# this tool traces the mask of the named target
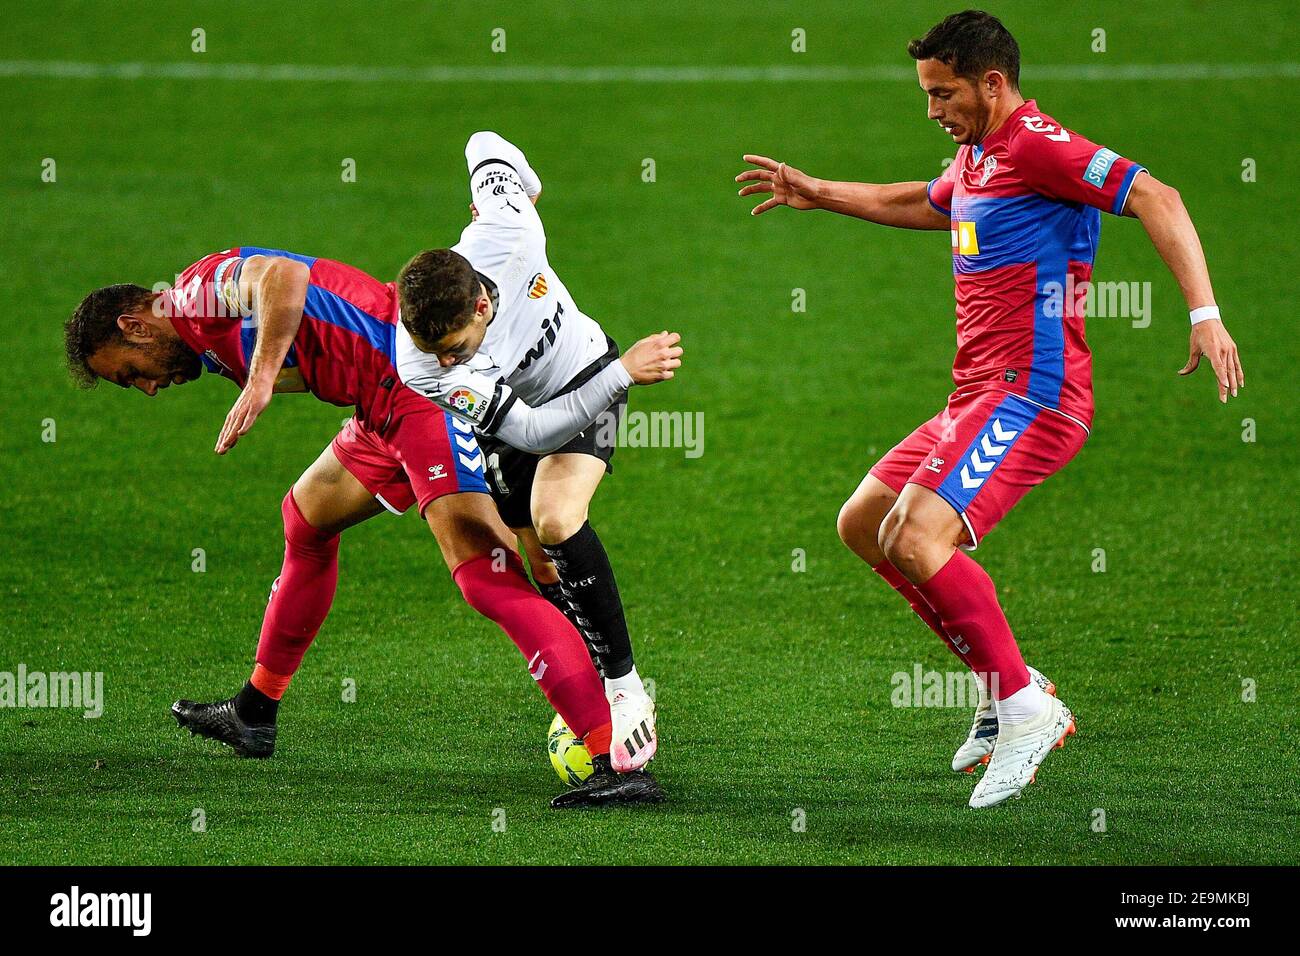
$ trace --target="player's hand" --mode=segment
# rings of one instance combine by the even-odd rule
[[[737,183],[750,183],[739,190],[739,196],[768,193],[772,196],[752,209],[751,215],[759,215],[778,205],[786,205],[792,208],[802,210],[818,208],[820,181],[788,165],[760,155],[745,154],[743,160],[760,168],[747,170],[735,177]]]
[[[219,455],[223,455],[236,444],[239,439],[250,430],[257,418],[270,402],[273,392],[273,387],[256,386],[249,383],[244,389],[228,414],[215,447],[215,452]]]
[[[1179,375],[1189,375],[1197,369],[1202,355],[1209,359],[1217,379],[1220,401],[1226,404],[1229,393],[1236,398],[1238,389],[1244,385],[1244,376],[1237,347],[1221,321],[1211,319],[1194,324],[1191,330],[1189,359],[1185,366],[1179,371]]]
[[[636,384],[647,385],[670,379],[674,376],[674,369],[680,367],[683,348],[678,344],[682,339],[679,333],[664,331],[639,340],[622,355],[620,360]]]

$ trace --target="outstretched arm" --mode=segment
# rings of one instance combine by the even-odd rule
[[[1124,213],[1141,221],[1156,249],[1178,282],[1192,316],[1189,359],[1178,374],[1187,376],[1196,370],[1203,355],[1209,359],[1217,379],[1220,401],[1226,403],[1229,393],[1234,397],[1245,380],[1237,348],[1219,316],[1203,251],[1197,232],[1177,190],[1158,181],[1148,173],[1136,177],[1128,198]]]
[[[737,183],[750,183],[740,189],[739,195],[770,194],[769,198],[751,210],[751,215],[759,215],[778,205],[785,205],[798,210],[822,209],[893,227],[929,230],[950,229],[950,219],[930,204],[926,182],[910,182],[887,184],[852,183],[817,179],[785,164],[760,155],[746,154],[743,159],[759,168],[743,171],[735,178]]]
[[[216,454],[223,455],[250,430],[257,418],[270,402],[277,377],[300,326],[310,280],[310,269],[305,263],[288,258],[259,256],[246,261],[239,276],[240,301],[251,304],[258,318],[258,333],[244,388],[228,414],[215,447]]]

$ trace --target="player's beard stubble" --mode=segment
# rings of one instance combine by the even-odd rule
[[[201,358],[180,339],[176,338],[168,341],[144,343],[138,346],[156,366],[174,382],[178,375],[184,383],[199,377],[202,371]]]

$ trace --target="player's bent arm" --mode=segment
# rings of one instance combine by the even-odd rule
[[[258,335],[249,366],[247,387],[271,391],[287,354],[300,327],[310,282],[310,267],[301,261],[280,257],[254,257],[245,264],[240,276],[241,299],[252,304],[258,320]]]
[[[1217,314],[1213,290],[1202,246],[1196,229],[1178,191],[1145,172],[1134,179],[1123,214],[1139,219],[1156,249],[1178,282],[1188,307],[1196,320],[1198,310],[1214,309],[1211,315]],[[1218,381],[1220,401],[1226,402],[1229,393],[1235,397],[1238,389],[1245,382],[1237,347],[1219,318],[1195,321],[1192,326],[1189,359],[1179,373],[1186,375],[1195,370],[1202,355],[1209,358]]]
[[[552,451],[567,443],[588,427],[633,384],[651,384],[671,378],[681,363],[680,335],[664,332],[643,339],[579,388],[535,407],[527,405],[508,386],[462,364],[443,368],[431,353],[411,353],[399,358],[398,373],[405,385],[485,434],[492,435],[521,450],[539,454]]]
[[[279,372],[300,326],[310,281],[310,267],[299,261],[286,258],[256,256],[246,261],[241,269],[239,284],[240,302],[251,304],[258,320],[258,333],[244,388],[226,418],[214,449],[218,455],[225,455],[251,427],[270,402]]]
[[[511,166],[518,175],[526,193],[535,203],[542,190],[541,180],[529,164],[521,150],[498,134],[491,131],[480,131],[471,135],[466,146],[466,160],[471,177],[480,166],[493,160],[499,160]]]
[[[536,454],[546,454],[562,447],[587,428],[634,383],[621,362],[613,362],[581,387],[538,406],[530,406],[511,394],[489,433],[513,447]]]
[[[634,384],[649,385],[672,378],[681,361],[680,335],[665,331],[639,341],[624,354],[579,388],[533,408],[518,400],[504,406],[493,426],[496,437],[516,448],[538,454],[544,454],[560,448],[597,421],[601,414]]]

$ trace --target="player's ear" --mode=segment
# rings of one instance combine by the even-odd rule
[[[137,315],[129,314],[122,314],[118,316],[117,323],[119,329],[127,340],[132,342],[147,341],[153,339],[152,330],[147,322]]]

